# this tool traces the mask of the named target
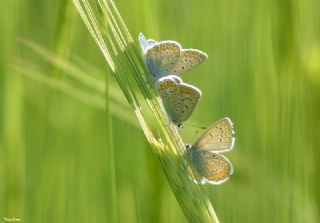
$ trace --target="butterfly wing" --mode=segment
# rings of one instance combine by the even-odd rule
[[[163,42],[155,43],[151,42],[149,43],[153,46],[149,48],[148,48],[145,53],[145,59],[148,69],[154,78],[157,79],[169,75],[171,70],[176,64],[179,59],[180,55],[181,48],[180,46],[177,42],[171,41],[161,41]]]
[[[181,102],[180,111],[181,114],[180,115],[181,118],[180,123],[186,120],[190,117],[196,106],[201,96],[201,91],[197,88],[196,87],[185,83],[182,83],[178,86],[180,86],[180,93],[181,97],[180,98]]]
[[[140,45],[144,53],[145,53],[147,49],[152,47],[153,46],[157,43],[155,40],[150,39],[146,39],[142,33],[140,33],[139,35],[139,39],[138,37],[140,44]]]
[[[172,69],[170,74],[179,75],[187,71],[200,64],[204,61],[206,60],[207,56],[206,54],[198,50],[194,49],[183,49],[182,51],[181,49],[180,57],[178,61]]]
[[[202,150],[207,150],[213,152],[219,152],[228,151],[232,149],[234,145],[235,140],[234,135],[233,124],[229,118],[223,118],[215,123],[206,130],[198,139],[194,144],[193,146],[197,149]]]
[[[143,52],[145,52],[148,47],[148,44],[146,39],[142,33],[140,33],[138,39],[140,43],[140,45],[142,49]]]
[[[157,84],[157,88],[163,104],[165,110],[171,122],[178,125],[184,121],[188,119],[194,110],[201,96],[201,91],[195,87],[187,84],[183,83],[181,79],[176,76],[170,75],[171,76],[164,77],[158,80]]]
[[[230,176],[233,172],[233,168],[231,163],[227,158],[222,155],[214,153],[212,153],[208,151],[194,150],[192,153],[191,158],[192,156],[192,162],[197,171],[198,171],[199,175],[203,177],[205,181],[211,184],[220,184],[228,180]]]
[[[149,49],[150,48],[154,46],[154,45],[158,43],[158,42],[152,39],[148,39],[147,41],[147,45]]]

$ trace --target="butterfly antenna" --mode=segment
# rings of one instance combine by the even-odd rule
[[[184,124],[190,126],[201,129],[205,129],[208,127],[199,126],[201,125],[189,122],[187,122]]]

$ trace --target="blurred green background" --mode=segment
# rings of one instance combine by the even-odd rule
[[[236,133],[236,146],[234,150],[226,154],[234,165],[235,173],[228,182],[219,186],[204,186],[221,222],[320,222],[320,179],[317,174],[320,167],[320,131],[320,2],[316,0],[246,1],[192,0],[117,0],[116,3],[132,35],[136,38],[140,31],[148,37],[158,40],[172,39],[178,41],[186,48],[197,48],[206,52],[210,56],[206,62],[183,76],[185,82],[194,84],[202,90],[203,96],[189,122],[202,126],[207,126],[226,115],[234,121]],[[3,1],[0,11],[0,178],[0,222],[4,221],[3,217],[14,217],[30,223],[71,222],[110,222],[110,184],[115,184],[118,222],[187,222],[167,183],[159,164],[140,129],[115,115],[112,119],[112,130],[116,175],[115,180],[110,176],[107,163],[110,153],[106,139],[108,126],[104,112],[45,85],[24,76],[13,69],[15,57],[27,60],[44,74],[64,81],[62,71],[45,63],[31,51],[18,42],[18,37],[32,40],[67,60],[72,55],[77,55],[99,69],[113,81],[103,57],[71,3],[65,0],[53,1],[30,0],[26,1]],[[189,144],[194,140],[199,129],[187,125],[181,134]],[[127,104],[119,92],[120,103]],[[90,89],[80,88],[88,93],[92,93]]]

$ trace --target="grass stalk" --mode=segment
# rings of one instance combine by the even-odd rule
[[[92,36],[102,52],[108,64],[127,100],[130,106],[134,112],[140,124],[149,143],[152,145],[153,151],[159,159],[170,186],[180,206],[189,222],[219,222],[214,210],[209,200],[203,190],[202,186],[196,184],[189,178],[185,161],[180,155],[185,149],[182,141],[175,126],[170,125],[161,107],[159,99],[150,79],[150,76],[144,65],[140,51],[129,32],[116,7],[113,1],[102,0],[98,1],[92,0],[72,0]]]

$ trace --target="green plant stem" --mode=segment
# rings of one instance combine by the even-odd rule
[[[113,1],[99,0],[101,1],[87,0],[72,0],[94,39],[101,50],[108,64],[127,100],[130,106],[135,113],[140,124],[149,143],[152,145],[153,151],[159,159],[170,186],[176,198],[186,217],[189,222],[211,222],[215,223],[219,222],[214,210],[201,185],[195,184],[190,178],[187,170],[187,163],[190,159],[185,160],[181,155],[185,150],[185,146],[175,126],[169,124],[151,80],[150,76],[142,60],[141,54],[133,40]]]

